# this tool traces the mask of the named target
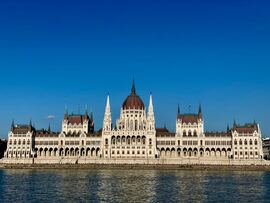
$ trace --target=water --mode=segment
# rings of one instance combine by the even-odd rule
[[[198,171],[150,170],[77,170],[73,169],[69,170],[38,170],[24,169],[18,170],[9,169],[5,170],[0,170],[0,201],[3,202],[126,202],[226,202],[270,202],[270,172],[251,172],[231,171],[227,172],[215,171]]]

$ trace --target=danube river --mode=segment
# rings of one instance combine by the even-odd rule
[[[48,169],[44,170],[36,169],[4,169],[0,171],[0,201],[3,202],[100,202],[199,202],[270,202],[270,172],[221,171],[173,170],[81,170],[72,169],[70,170]]]

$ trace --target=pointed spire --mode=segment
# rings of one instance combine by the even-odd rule
[[[11,128],[10,130],[12,130],[10,131],[14,130],[15,126],[14,122],[14,118],[12,121]]]
[[[179,103],[177,109],[177,114],[180,115],[180,108]]]
[[[153,106],[152,95],[150,91],[149,103],[148,110],[148,118],[149,116],[153,117],[154,115],[154,110]]]
[[[203,119],[202,118],[202,108],[200,103],[198,113],[199,118]]]
[[[236,127],[237,125],[235,119],[234,120],[233,127]]]
[[[105,113],[110,113],[110,101],[109,94],[107,95],[106,106]]]
[[[30,118],[29,126],[32,126],[32,120]]]
[[[85,105],[85,115],[88,115],[88,107],[89,106]]]
[[[131,93],[132,94],[136,94],[135,83],[133,78],[132,84]]]
[[[90,121],[93,122],[94,121],[93,116],[93,112],[91,112],[90,115]]]
[[[48,130],[49,134],[51,131],[51,126],[49,122]]]
[[[231,131],[230,130],[229,124],[227,124],[227,132]]]

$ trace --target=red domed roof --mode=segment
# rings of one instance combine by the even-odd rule
[[[122,108],[125,109],[144,109],[144,104],[140,97],[137,95],[136,94],[134,82],[133,81],[131,93],[126,99],[123,103]]]

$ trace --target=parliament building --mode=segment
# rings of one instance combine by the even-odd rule
[[[203,115],[201,106],[199,106],[197,113],[182,113],[178,105],[176,120],[176,129],[174,133],[165,128],[156,128],[153,100],[151,93],[149,97],[148,107],[146,108],[143,101],[137,93],[133,82],[130,94],[126,98],[123,103],[120,110],[120,116],[113,126],[109,96],[107,96],[103,125],[102,129],[95,131],[93,114],[86,111],[83,115],[75,114],[69,114],[66,110],[62,123],[62,129],[60,133],[52,132],[50,128],[46,129],[38,130],[33,127],[31,122],[27,125],[20,125],[13,122],[9,131],[7,147],[3,161],[6,163],[31,163],[62,164],[66,163],[75,164],[99,163],[104,164],[108,163],[111,164],[258,164],[264,162],[263,156],[261,130],[258,124],[254,122],[249,124],[239,125],[234,122],[232,128],[228,128],[223,132],[205,132]]]

